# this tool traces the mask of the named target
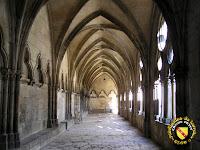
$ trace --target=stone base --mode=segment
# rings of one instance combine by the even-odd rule
[[[71,128],[75,123],[75,119],[70,119],[72,120],[65,120],[60,123],[66,124],[65,125],[66,130],[70,130],[68,129]]]
[[[66,114],[66,120],[71,120],[72,118],[72,114]]]
[[[52,128],[53,126],[53,120],[48,120],[47,124],[47,128]]]
[[[13,134],[8,134],[8,148],[10,149],[14,149],[15,147],[15,134],[11,133]]]
[[[19,133],[15,133],[14,135],[15,139],[15,147],[18,148],[20,147],[20,140]]]
[[[0,135],[0,148],[3,150],[7,150],[8,148],[8,135],[6,134],[2,134],[4,135]]]
[[[144,134],[144,136],[148,138],[151,137],[151,129],[150,131],[151,127],[150,129],[151,125],[149,120],[148,122],[145,118],[144,122],[144,126],[143,124],[144,130],[143,128]]]

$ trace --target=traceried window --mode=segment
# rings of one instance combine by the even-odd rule
[[[154,109],[154,116],[155,120],[165,123],[169,124],[172,120],[172,119],[176,117],[176,85],[175,74],[170,72],[170,68],[172,68],[173,61],[174,57],[174,54],[171,42],[170,41],[170,37],[168,37],[168,29],[167,24],[162,16],[161,17],[159,27],[157,35],[158,41],[157,40],[158,48],[157,67],[156,76],[158,76],[154,83],[153,97]],[[166,76],[166,71],[168,68],[169,72]],[[167,38],[169,38],[169,41],[167,41]]]

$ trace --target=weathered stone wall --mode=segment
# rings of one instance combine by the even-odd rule
[[[112,110],[116,112],[114,113],[118,113],[116,111],[118,108],[118,101],[116,92],[117,90],[115,85],[113,81],[110,77],[105,74],[103,75],[102,75],[95,80],[92,86],[91,91],[90,98],[88,104],[90,113],[91,112],[97,112],[95,111],[103,112],[107,110]]]
[[[20,89],[20,95],[19,100],[20,98],[20,102],[19,125],[19,130],[21,138],[23,138],[30,135],[47,127],[47,123],[48,105],[48,91],[46,86],[40,87],[42,88],[35,86],[30,86],[25,84],[21,84]]]
[[[46,71],[47,73],[47,65],[49,60],[50,71],[51,73],[51,52],[50,33],[48,17],[47,8],[45,5],[40,11],[36,17],[32,26],[28,39],[29,53],[30,53],[29,68],[27,68],[27,65],[23,65],[23,75],[22,73],[23,78],[20,86],[19,105],[19,130],[21,138],[26,137],[47,127],[48,107],[48,93],[47,76]],[[33,79],[31,83],[28,77],[28,73],[32,73]]]

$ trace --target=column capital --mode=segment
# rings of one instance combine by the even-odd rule
[[[3,79],[8,79],[9,73],[9,72],[8,68],[0,68],[0,72]]]
[[[8,69],[8,73],[10,78],[14,78],[16,74],[16,70],[12,69]]]

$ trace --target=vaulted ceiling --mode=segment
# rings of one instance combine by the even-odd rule
[[[137,70],[139,58],[141,56],[143,61],[149,46],[151,30],[152,16],[154,5],[153,0],[78,0],[50,0],[47,5],[48,5],[49,18],[51,27],[54,54],[56,57],[57,65],[58,69],[61,65],[61,61],[66,53],[68,53],[69,70],[71,70],[70,74],[72,77],[76,74],[77,78],[77,82],[82,83],[82,85],[90,86],[95,79],[101,74],[106,73],[111,76],[115,83],[118,85],[123,83],[125,78],[129,76],[131,79]]]

